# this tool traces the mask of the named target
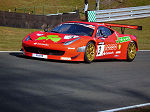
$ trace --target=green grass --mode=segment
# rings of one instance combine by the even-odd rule
[[[36,29],[26,29],[18,28],[4,27],[0,26],[0,51],[6,51],[11,50],[9,51],[13,50],[17,51],[21,49],[22,40],[25,36],[31,32],[36,31]]]
[[[139,6],[150,5],[150,0],[127,0],[127,2],[126,0],[124,4],[125,6],[126,7],[132,7]]]
[[[61,12],[59,13],[65,12],[72,11],[76,9],[76,8],[80,9],[84,7],[84,1],[82,0],[12,0],[14,1],[10,0],[0,0],[0,10],[3,10],[8,11],[9,8],[12,12],[16,8],[18,9],[17,12],[24,12],[24,10],[20,10],[25,8],[27,9],[26,13],[31,12],[29,11],[33,11],[35,10],[36,14],[43,14],[43,5],[44,7],[44,14],[54,13]],[[35,9],[34,8],[35,6]]]

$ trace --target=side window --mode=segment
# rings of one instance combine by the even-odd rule
[[[97,30],[96,36],[100,37],[107,36],[108,36],[112,35],[113,31],[110,29],[106,27],[100,26]]]

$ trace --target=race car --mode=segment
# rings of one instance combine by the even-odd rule
[[[25,55],[31,57],[49,59],[57,60],[76,61],[84,61],[88,63],[90,63],[95,60],[102,59],[117,59],[122,60],[133,61],[136,55],[136,51],[138,51],[138,47],[137,40],[136,36],[135,36],[128,34],[121,34],[109,27],[120,27],[122,32],[123,33],[124,33],[124,29],[127,28],[141,30],[142,28],[141,26],[125,25],[116,24],[104,23],[84,22],[78,21],[69,21],[71,22],[67,22],[60,24],[51,30],[49,31],[38,31],[31,33],[24,38],[22,43],[22,47],[24,54]]]

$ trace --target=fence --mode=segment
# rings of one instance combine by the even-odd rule
[[[51,28],[57,25],[58,24],[59,24],[66,21],[76,21],[80,20],[79,12],[77,11],[78,12],[65,13],[50,15],[44,16],[46,15],[35,15],[23,13],[8,12],[4,11],[0,11],[0,25],[3,26],[15,27],[24,28],[36,28],[40,29],[43,24],[46,24],[50,26],[50,28]]]
[[[43,6],[38,6],[30,7],[22,8],[24,7],[17,8],[17,7],[13,10],[11,10],[11,11],[19,13],[28,13],[36,15],[45,15],[51,13],[59,13],[72,11],[77,10],[77,7],[69,6],[49,6],[45,5]]]
[[[146,6],[132,7],[125,8],[113,9],[102,10],[92,11],[88,11],[88,21],[91,22],[102,22],[111,21],[122,20],[131,19],[140,18],[149,17],[150,15],[150,5]]]

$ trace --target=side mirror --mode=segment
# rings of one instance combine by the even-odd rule
[[[49,28],[48,30],[49,26],[46,24],[44,24],[40,27],[46,32],[48,32]]]
[[[104,39],[105,38],[109,37],[107,35],[103,35]]]
[[[48,28],[45,28],[44,31],[47,32],[48,32]]]

